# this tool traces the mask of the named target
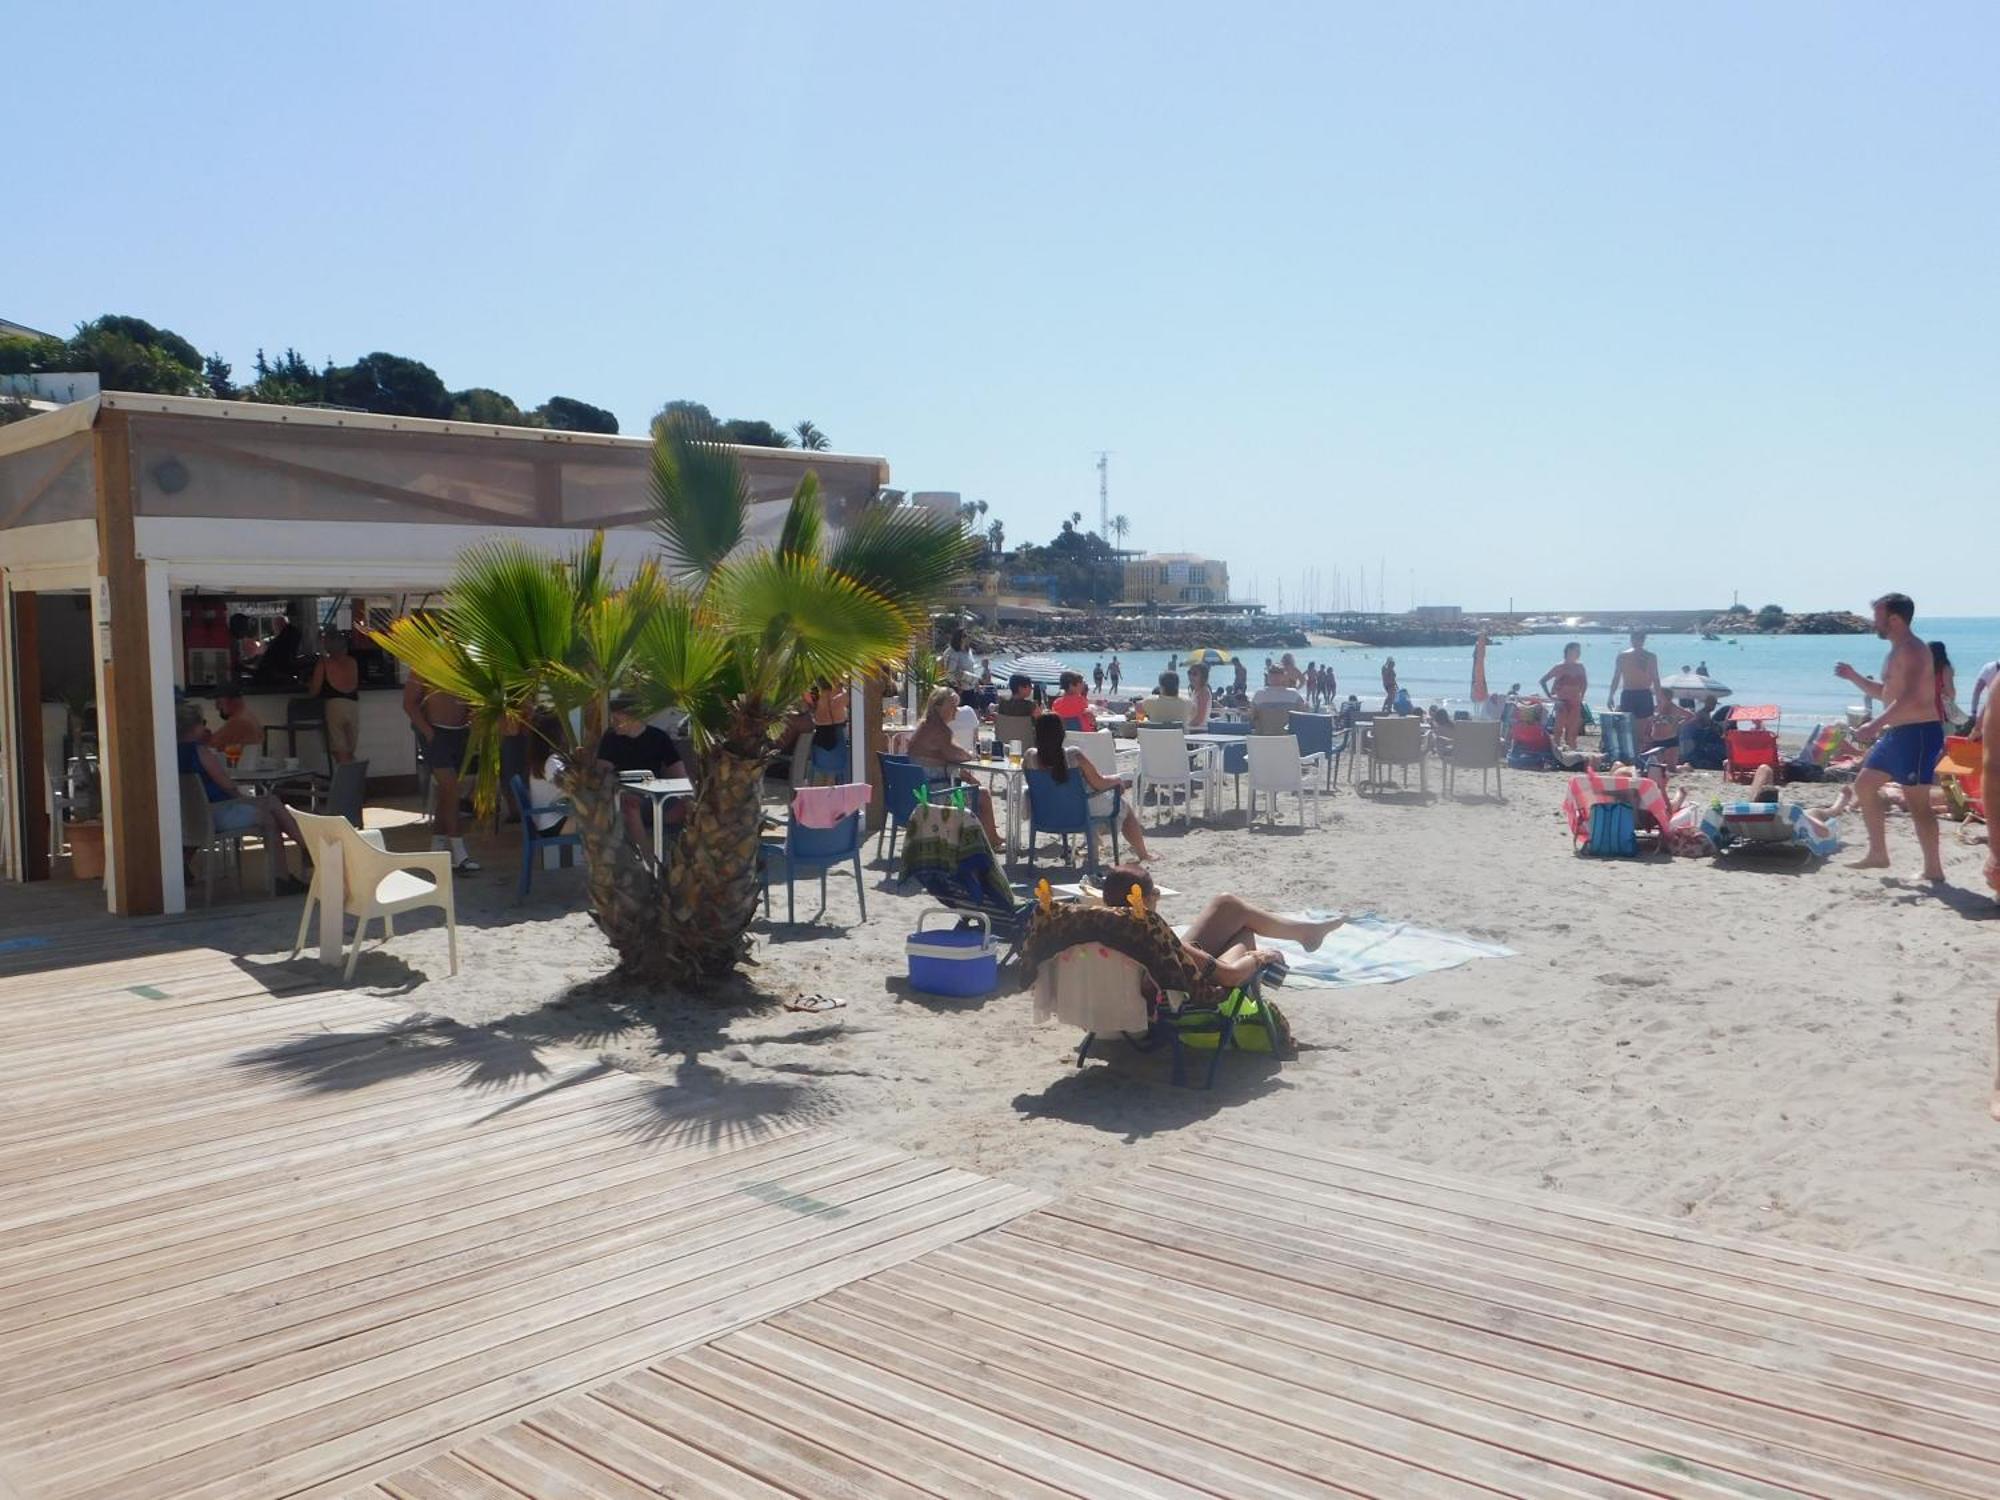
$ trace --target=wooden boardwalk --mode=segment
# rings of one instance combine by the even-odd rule
[[[840,1497],[1467,1496],[1886,1499],[2000,1496],[2000,1291],[1773,1244],[1726,1242],[1666,1224],[1225,1131],[1167,1160],[534,1411],[516,1423],[356,1492],[353,1500],[455,1500]]]
[[[490,1033],[413,1023],[406,1007],[332,990],[307,966],[254,971],[165,927],[100,922],[39,928],[30,942],[0,940],[0,1493],[26,1500],[269,1497],[335,1493],[422,1458],[549,1399],[604,1380],[1030,1210],[1041,1196],[835,1135],[674,1113],[671,1094],[576,1056],[558,1059]]]

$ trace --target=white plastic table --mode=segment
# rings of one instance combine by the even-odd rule
[[[647,795],[653,801],[653,840],[656,865],[664,864],[664,809],[667,802],[678,799],[692,798],[694,794],[693,784],[689,778],[651,778],[638,781],[621,781],[621,790]]]

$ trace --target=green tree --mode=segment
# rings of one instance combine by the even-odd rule
[[[573,398],[555,395],[537,408],[535,413],[545,425],[553,429],[617,435],[619,426],[616,416],[607,410]]]
[[[1762,631],[1774,631],[1782,628],[1786,621],[1786,612],[1779,604],[1768,604],[1756,613],[1756,627]]]
[[[66,341],[52,336],[12,336],[0,339],[0,374],[25,374],[63,371],[63,362],[67,347]]]
[[[123,315],[107,315],[79,325],[75,334],[64,343],[59,369],[96,372],[103,389],[174,395],[208,395],[201,356],[187,340],[168,330],[159,329],[141,319]]]
[[[720,425],[721,441],[741,445],[774,448],[789,448],[793,445],[790,435],[762,419],[732,419]]]
[[[988,526],[986,530],[987,549],[993,556],[998,557],[1004,553],[1005,532],[1003,522],[996,518]]]
[[[450,393],[450,416],[452,420],[482,424],[520,426],[535,425],[510,397],[490,388],[477,387]]]
[[[746,546],[751,496],[743,466],[713,425],[676,415],[662,422],[654,438],[652,498],[663,558],[620,587],[605,578],[601,538],[572,559],[557,560],[509,543],[490,544],[464,556],[443,612],[399,620],[382,635],[385,646],[429,682],[470,702],[481,767],[498,764],[498,736],[545,713],[579,714],[580,735],[564,722],[549,729],[566,762],[558,781],[577,814],[596,914],[626,973],[701,989],[733,973],[747,951],[747,929],[756,909],[762,771],[787,715],[812,683],[880,668],[904,656],[936,599],[971,566],[974,546],[961,530],[926,512],[879,505],[863,510],[840,538],[827,539],[815,475],[800,480],[775,546]],[[664,876],[625,833],[615,775],[598,769],[593,753],[613,691],[632,691],[648,712],[672,704],[686,711],[698,766],[696,795]],[[490,808],[495,794],[494,773],[484,773],[476,794]]]
[[[325,372],[310,365],[297,350],[288,346],[275,362],[268,359],[263,348],[258,349],[253,368],[258,379],[242,393],[247,399],[268,404],[297,405],[326,401]]]
[[[709,408],[700,402],[684,399],[678,399],[665,402],[651,422],[651,430],[657,433],[668,420],[678,418],[706,427],[713,427],[718,425]]]
[[[352,365],[331,367],[324,373],[325,398],[329,403],[384,414],[447,419],[452,413],[451,397],[440,378],[429,366],[409,358],[379,351],[362,356]]]
[[[799,421],[794,431],[798,447],[810,451],[825,451],[830,447],[828,438],[810,419]]]
[[[203,379],[210,395],[221,400],[234,399],[240,392],[232,380],[233,368],[219,353],[212,353],[203,360]]]
[[[1131,528],[1131,524],[1128,518],[1123,514],[1118,514],[1110,518],[1109,527],[1112,534],[1116,539],[1118,549],[1122,549],[1125,540]]]

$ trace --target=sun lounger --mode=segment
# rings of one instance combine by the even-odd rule
[[[1826,834],[1819,833],[1808,819],[1804,808],[1797,803],[1733,802],[1710,807],[1701,818],[1700,830],[1719,853],[1779,848],[1803,850],[1815,858],[1828,858],[1841,848],[1841,839],[1831,826]]]

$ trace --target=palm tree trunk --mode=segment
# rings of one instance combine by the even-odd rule
[[[616,772],[594,764],[566,769],[558,781],[569,802],[582,843],[593,910],[606,937],[619,955],[621,969],[636,976],[661,973],[665,942],[659,919],[660,879],[640,850],[634,847],[626,829]]]
[[[663,962],[667,975],[684,988],[703,989],[733,974],[750,949],[746,930],[756,914],[761,816],[760,792],[767,750],[760,736],[733,736],[717,746],[703,768],[692,809],[676,843],[666,884]]]

